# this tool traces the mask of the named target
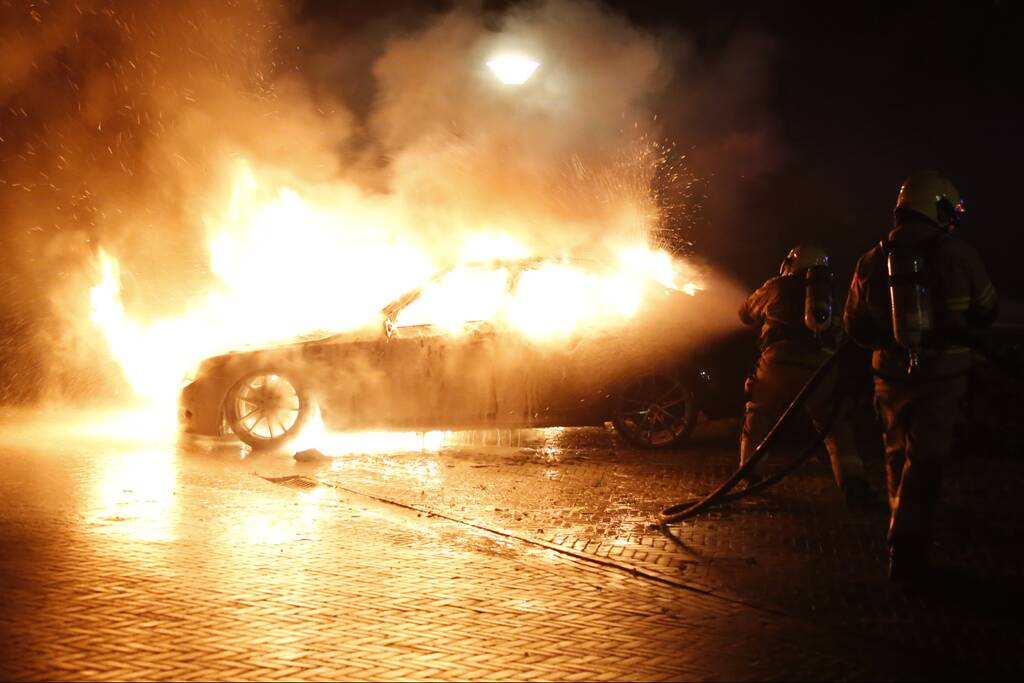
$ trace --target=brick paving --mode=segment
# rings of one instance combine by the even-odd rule
[[[598,430],[549,431],[512,447],[456,445],[434,453],[352,454],[304,465],[282,455],[241,458],[237,450],[94,438],[11,438],[0,419],[0,674],[11,679],[568,680],[747,680],[1010,677],[1019,670],[1021,630],[1009,614],[981,613],[962,602],[893,593],[879,578],[878,516],[849,517],[819,465],[800,473],[769,496],[685,525],[683,550],[648,528],[653,512],[678,497],[702,492],[730,471],[730,425],[705,429],[692,450],[653,455],[620,448],[612,435]],[[981,534],[966,534],[968,519],[950,529],[964,562],[981,565],[989,577],[1019,578],[1019,549],[1009,558],[1001,553],[1019,537],[1016,517],[1006,514]],[[1012,502],[1016,462],[970,462],[970,477],[952,498],[977,496],[970,486],[987,486],[972,519]],[[385,498],[512,534],[501,535],[362,496]],[[609,566],[587,562],[587,558],[609,558]]]
[[[598,430],[554,430],[538,433],[517,448],[450,447],[438,455],[418,453],[339,457],[315,475],[350,489],[410,502],[427,509],[620,562],[703,589],[878,640],[891,647],[920,652],[936,651],[968,670],[1008,676],[1024,671],[1024,635],[1018,615],[1024,606],[1022,552],[1018,544],[1024,521],[1016,506],[1024,465],[1020,456],[973,457],[951,464],[933,552],[941,580],[928,591],[903,590],[885,581],[885,508],[864,512],[847,511],[825,463],[813,461],[763,496],[714,511],[673,528],[682,541],[682,548],[667,539],[650,523],[666,504],[706,494],[735,469],[735,423],[706,424],[688,449],[654,454],[622,448],[612,434]],[[874,485],[882,491],[880,455],[865,448]],[[437,473],[427,481],[414,473],[426,471]]]

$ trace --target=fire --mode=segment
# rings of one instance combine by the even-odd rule
[[[267,343],[318,330],[345,330],[369,322],[386,302],[426,279],[436,268],[428,257],[408,245],[384,243],[372,238],[384,217],[364,201],[334,205],[311,203],[291,189],[259,180],[249,164],[241,163],[235,168],[231,193],[222,212],[208,217],[210,270],[216,279],[216,286],[180,316],[145,323],[127,315],[121,299],[120,262],[101,248],[96,261],[100,279],[90,292],[93,322],[97,324],[135,393],[141,398],[173,405],[182,377],[203,358],[249,344]]]
[[[609,274],[593,274],[568,265],[554,264],[525,272],[521,275],[518,289],[511,301],[509,317],[515,327],[536,338],[566,335],[584,326],[592,327],[619,319],[628,319],[637,312],[641,298],[641,280],[620,272]]]
[[[259,177],[247,163],[235,167],[231,189],[220,210],[207,215],[209,268],[215,280],[209,292],[178,316],[148,322],[127,313],[121,299],[120,261],[104,249],[97,256],[98,283],[91,290],[92,321],[102,330],[110,350],[137,396],[159,403],[170,419],[181,380],[201,359],[249,344],[272,342],[318,330],[343,331],[373,322],[383,306],[412,288],[424,284],[437,265],[421,246],[393,239],[396,218],[387,207],[358,194],[326,196],[305,193]],[[465,320],[497,320],[538,341],[592,327],[629,320],[639,309],[645,286],[652,280],[692,295],[700,288],[692,271],[665,252],[634,244],[619,248],[617,259],[594,271],[573,267],[571,260],[547,262],[522,273],[512,296],[508,295],[504,269],[496,271],[492,281],[459,282],[457,267],[453,285],[422,305],[402,312],[408,324],[432,322],[456,331]],[[533,255],[528,247],[502,231],[467,232],[461,247],[454,245],[448,263],[516,259]]]
[[[407,432],[380,432],[334,433],[328,431],[324,425],[318,411],[309,424],[291,445],[294,450],[299,451],[310,448],[314,448],[324,453],[336,454],[347,453],[370,454],[379,454],[391,452],[438,452],[451,436],[451,432],[433,431],[423,433]]]
[[[230,345],[268,342],[318,329],[343,330],[368,322],[385,303],[429,277],[436,266],[427,256],[409,245],[390,243],[380,235],[389,236],[388,224],[394,220],[385,210],[360,196],[340,195],[317,201],[301,196],[296,190],[261,181],[249,165],[242,162],[236,169],[231,197],[223,214],[207,217],[211,270],[222,286],[207,305],[233,332]]]
[[[121,298],[120,263],[101,248],[97,257],[101,281],[90,290],[93,322],[102,329],[111,352],[120,365],[134,392],[140,397],[173,405],[174,392],[192,359],[198,357],[215,342],[201,334],[203,327],[201,319],[186,316],[176,320],[162,320],[146,326],[127,316]]]

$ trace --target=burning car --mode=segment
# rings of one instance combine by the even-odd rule
[[[417,431],[600,425],[610,420],[625,440],[640,447],[662,448],[680,445],[690,434],[701,411],[711,417],[738,413],[742,404],[741,388],[747,362],[736,362],[735,347],[749,339],[709,343],[706,323],[712,314],[706,297],[694,287],[678,287],[647,274],[623,273],[598,261],[531,258],[468,264],[448,269],[384,307],[377,318],[357,330],[334,334],[316,333],[275,345],[234,351],[204,360],[186,380],[179,397],[179,419],[184,433],[236,437],[254,448],[276,448],[293,439],[318,412],[327,428],[336,431],[400,430]],[[722,377],[714,367],[714,354],[727,356]]]

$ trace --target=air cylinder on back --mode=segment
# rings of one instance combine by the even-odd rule
[[[925,334],[934,327],[932,297],[927,275],[926,261],[923,253],[912,245],[902,244],[896,245],[890,244],[887,250],[887,264],[893,333],[896,343],[907,351],[909,360],[908,372],[912,372],[919,367],[919,354]]]
[[[805,281],[804,324],[814,335],[820,335],[832,326],[834,305],[833,296],[833,272],[828,266],[816,266],[806,269]]]

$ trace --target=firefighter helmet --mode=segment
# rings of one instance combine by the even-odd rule
[[[792,275],[809,268],[820,266],[830,267],[830,258],[824,248],[818,245],[810,244],[800,244],[791,249],[780,266],[779,275]]]
[[[919,171],[910,176],[901,186],[894,211],[898,215],[906,211],[912,211],[926,218],[939,227],[950,229],[957,226],[965,212],[964,203],[957,190],[949,179],[936,171]]]

